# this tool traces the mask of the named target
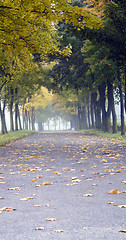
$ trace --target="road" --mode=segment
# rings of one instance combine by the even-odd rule
[[[41,133],[37,133],[33,135],[8,144],[0,148],[0,240],[40,240],[100,240],[104,239],[108,240],[122,240],[126,239],[126,146],[109,140],[86,134],[74,132]]]

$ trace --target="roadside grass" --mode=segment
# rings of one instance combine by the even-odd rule
[[[114,134],[111,132],[104,132],[100,130],[92,129],[88,129],[84,130],[81,130],[85,133],[95,135],[103,138],[107,138],[113,140],[111,141],[116,141],[126,145],[126,135],[121,136],[121,132],[118,131],[118,132]]]
[[[19,139],[23,138],[23,137],[31,135],[37,131],[25,130],[20,130],[18,131],[11,131],[13,132],[9,131],[8,134],[0,134],[0,146],[3,145],[7,144],[8,143],[16,140]]]

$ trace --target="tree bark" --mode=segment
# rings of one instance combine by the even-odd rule
[[[15,104],[15,130],[18,131],[18,90],[16,87],[15,92],[16,99]]]
[[[29,130],[28,129],[28,122],[27,109],[25,109],[25,129]]]
[[[124,114],[124,107],[123,96],[122,89],[121,76],[120,69],[118,66],[117,70],[118,84],[119,88],[120,100],[121,116],[121,135],[125,135],[125,129]]]
[[[117,131],[117,119],[116,114],[114,101],[113,90],[113,84],[109,82],[108,83],[108,119],[110,119],[110,115],[112,111],[113,128],[112,126],[113,130],[113,133],[116,133]]]
[[[35,111],[33,106],[32,109],[32,130],[35,130]]]
[[[9,109],[10,109],[10,131],[14,131],[14,127],[13,116],[13,90],[11,87],[11,97]]]
[[[4,124],[3,115],[1,103],[1,100],[0,102],[0,110],[1,124],[1,133],[4,134],[5,134]]]
[[[89,105],[90,107],[89,100],[89,95],[88,93],[87,100],[87,104],[88,116],[88,120],[87,129],[89,125],[89,130],[91,127],[90,114],[90,109]]]
[[[105,106],[106,98],[105,97],[106,83],[102,83],[101,87],[100,85],[99,87],[100,101],[100,103],[102,111],[102,130],[104,131],[108,131],[108,128],[107,123],[108,125],[107,119]]]
[[[4,100],[3,107],[3,119],[4,125],[5,133],[8,133],[6,124],[5,113],[6,100]]]
[[[94,122],[94,108],[93,97],[93,93],[91,93],[91,103],[90,107],[91,111],[91,123],[93,129],[95,127]]]
[[[19,106],[18,107],[18,114],[19,126],[20,130],[22,130],[22,127],[20,115]]]

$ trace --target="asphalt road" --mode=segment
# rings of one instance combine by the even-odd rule
[[[57,133],[37,133],[33,135],[14,142],[0,148],[0,240],[69,240],[122,240],[126,239],[126,146],[114,142],[109,140],[90,135],[86,135],[82,133],[70,132],[61,132]]]

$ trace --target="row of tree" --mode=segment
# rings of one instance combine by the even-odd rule
[[[68,1],[64,0],[38,0],[34,1],[28,0],[24,1],[10,0],[0,2],[0,102],[1,129],[3,134],[7,132],[5,113],[5,108],[8,107],[10,114],[10,126],[11,130],[15,130],[32,127],[34,130],[35,116],[35,111],[38,116],[41,108],[43,113],[48,105],[55,105],[56,113],[62,114],[60,110],[67,111],[71,120],[71,125],[76,129],[91,127],[101,128],[105,131],[109,131],[110,127],[110,117],[112,113],[113,124],[112,125],[114,134],[117,130],[117,123],[115,109],[115,96],[118,96],[121,106],[121,134],[125,134],[124,115],[124,110],[126,103],[124,106],[126,87],[126,15],[126,4],[124,0],[115,0],[111,1],[107,0],[93,0],[89,1],[75,0]],[[53,101],[51,88],[59,97]],[[46,86],[49,90],[45,97],[42,86]],[[21,121],[20,114],[22,114],[23,122],[21,127]]]
[[[65,0],[35,0],[34,2],[31,0],[20,1],[16,0],[13,1],[9,0],[0,1],[0,106],[1,128],[2,134],[7,133],[6,119],[5,114],[5,108],[8,107],[10,114],[10,130],[18,130],[18,128],[28,128],[28,125],[32,125],[32,129],[34,129],[35,116],[34,118],[35,108],[34,103],[29,111],[28,105],[35,93],[43,86],[49,87],[47,79],[44,79],[46,69],[43,67],[48,59],[48,55],[56,53],[65,56],[70,54],[71,50],[69,43],[62,49],[59,46],[59,37],[57,33],[57,25],[63,21],[68,24],[72,24],[76,29],[84,28],[84,24],[90,27],[94,26],[97,28],[101,27],[100,21],[97,17],[76,6],[74,7]],[[22,109],[23,124],[21,127],[21,121],[20,116],[21,110]],[[78,18],[83,15],[83,20]]]
[[[53,87],[65,98],[64,92],[71,91],[74,95],[76,100],[74,106],[76,110],[76,114],[73,114],[73,121],[76,129],[81,129],[89,127],[101,129],[104,131],[108,131],[112,128],[115,134],[117,131],[117,120],[115,108],[115,101],[120,102],[121,116],[121,135],[125,134],[125,124],[124,117],[126,109],[126,13],[126,3],[124,0],[102,1],[104,2],[92,0],[93,1],[72,1],[72,6],[78,5],[98,16],[103,25],[100,29],[90,28],[86,26],[84,29],[75,29],[71,24],[61,23],[58,27],[59,36],[63,36],[60,43],[62,47],[67,45],[68,41],[71,45],[72,52],[70,56],[58,56],[57,64],[50,70],[49,78],[53,79]],[[66,106],[72,103],[66,100]],[[110,117],[112,116],[112,127]]]

